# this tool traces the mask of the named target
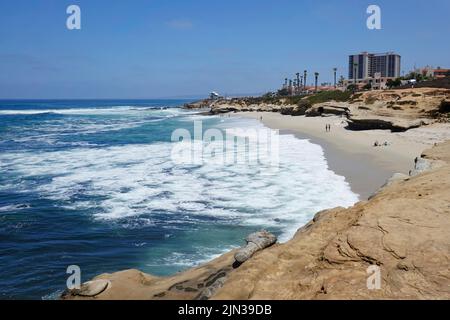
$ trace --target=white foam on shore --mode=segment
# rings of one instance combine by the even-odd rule
[[[282,135],[280,139],[280,167],[274,174],[267,174],[266,167],[253,164],[233,165],[205,164],[201,166],[187,165],[174,165],[170,159],[173,143],[160,143],[145,145],[131,145],[103,148],[79,148],[65,151],[43,152],[4,153],[0,155],[0,170],[11,170],[24,177],[41,176],[52,177],[49,182],[38,186],[32,185],[20,186],[25,190],[39,192],[42,197],[67,202],[71,207],[85,209],[86,202],[75,200],[81,195],[96,198],[88,202],[100,209],[94,218],[105,221],[120,219],[158,212],[165,212],[169,221],[170,215],[182,212],[187,216],[207,216],[217,218],[221,223],[280,228],[283,230],[282,241],[289,239],[297,229],[309,221],[317,211],[338,206],[351,206],[358,200],[358,196],[352,192],[344,177],[337,175],[329,169],[322,148],[305,140],[298,139],[292,135]],[[220,124],[226,126],[234,125],[262,127],[256,120],[240,120]]]

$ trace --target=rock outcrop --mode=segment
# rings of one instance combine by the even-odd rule
[[[65,291],[62,296],[65,297],[73,296],[88,297],[94,297],[100,294],[106,290],[111,284],[110,281],[106,280],[92,280],[94,281],[90,281],[83,283],[79,289],[74,289]]]
[[[349,122],[348,129],[353,130],[366,130],[381,129],[390,130],[394,132],[400,132],[430,124],[436,121],[445,109],[445,101],[450,98],[450,90],[446,89],[423,88],[417,89],[406,89],[375,91],[370,91],[354,95],[353,100],[348,104],[350,112],[348,116]]]
[[[346,127],[350,130],[360,131],[361,130],[389,130],[393,132],[402,132],[428,124],[432,123],[431,121],[426,119],[414,120],[408,120],[396,118],[384,117],[375,117],[353,116],[349,116],[349,118],[347,121],[348,126]]]
[[[271,246],[276,243],[277,237],[269,232],[264,230],[259,232],[251,234],[246,238],[247,245],[243,248],[239,249],[235,254],[235,259],[238,264],[242,264],[243,263],[252,257],[255,253],[264,249]]]
[[[416,171],[412,176],[395,178],[368,201],[361,202],[350,208],[337,208],[320,212],[287,243],[275,244],[264,250],[257,252],[240,266],[235,266],[235,250],[201,266],[166,278],[155,277],[134,270],[102,275],[94,279],[110,281],[106,289],[97,295],[95,299],[292,299],[450,299],[450,140],[424,152],[416,162]],[[380,277],[380,286],[372,286],[372,276]],[[68,295],[65,299],[93,299],[88,297]]]
[[[212,100],[208,99],[203,99],[205,100],[196,101],[198,102],[188,103],[184,104],[183,108],[186,109],[198,109],[209,108],[212,102]]]
[[[330,115],[349,116],[350,110],[347,103],[342,103],[331,101],[333,102],[328,102],[324,103],[316,104],[309,108],[304,114],[308,117],[325,116]]]

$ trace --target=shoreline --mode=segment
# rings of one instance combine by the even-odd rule
[[[423,151],[430,147],[430,144],[413,141],[399,134],[384,130],[356,131],[346,130],[342,122],[344,119],[337,116],[327,117],[309,117],[299,116],[295,117],[271,112],[238,112],[231,115],[235,117],[239,117],[255,119],[261,121],[265,126],[275,130],[279,130],[281,134],[292,134],[301,139],[307,139],[322,147],[330,169],[337,174],[345,177],[353,192],[359,195],[361,200],[366,200],[378,190],[396,173],[402,173],[408,175],[410,170],[414,169],[414,159],[420,156]],[[381,143],[388,142],[389,146],[373,147],[375,140]],[[331,132],[325,132],[325,124],[331,124]]]
[[[420,156],[423,151],[430,147],[429,144],[412,141],[397,134],[386,130],[354,131],[346,130],[342,123],[343,119],[337,116],[329,117],[315,117],[309,118],[301,116],[296,117],[270,112],[238,112],[231,115],[235,117],[239,117],[255,119],[261,121],[265,126],[275,130],[279,130],[281,134],[292,134],[301,139],[307,139],[322,147],[330,169],[337,174],[344,176],[353,191],[360,196],[360,200],[366,200],[378,190],[396,173],[402,173],[408,175],[410,170],[414,169],[414,159]],[[379,147],[372,146],[375,141],[382,143],[388,141],[391,145]],[[326,132],[324,126],[331,123],[331,132]]]

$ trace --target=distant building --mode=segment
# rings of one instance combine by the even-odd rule
[[[346,82],[347,85],[354,84],[361,86],[371,84],[373,89],[384,89],[388,80],[400,77],[401,63],[401,56],[393,52],[381,54],[377,54],[365,52],[364,53],[349,56],[349,68],[348,79]]]
[[[427,77],[432,78],[434,77],[434,71],[435,69],[431,66],[424,66],[426,67],[416,68],[413,70],[413,74],[414,73],[422,75],[423,77]]]
[[[450,72],[450,69],[445,69],[438,67],[438,68],[433,70],[433,77],[437,79],[441,79],[446,77],[449,76]]]
[[[381,77],[394,78],[400,77],[401,63],[401,56],[395,53],[375,54],[364,52],[357,55],[349,55],[349,80],[355,79],[360,80],[374,77],[376,73],[380,73]]]
[[[450,69],[447,69],[439,67],[435,68],[432,66],[427,66],[419,68],[415,68],[411,73],[419,74],[430,78],[435,78],[437,79],[446,77],[450,73]]]
[[[210,93],[210,99],[212,100],[216,100],[224,98],[219,94],[216,92],[214,91]]]

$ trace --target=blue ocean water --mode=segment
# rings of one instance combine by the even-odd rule
[[[101,273],[133,268],[157,275],[169,275],[196,265],[241,244],[248,233],[265,227],[286,240],[317,211],[330,207],[351,205],[358,199],[344,179],[328,169],[321,147],[289,135],[283,136],[280,143],[281,166],[275,175],[263,174],[264,168],[227,165],[176,165],[171,162],[172,132],[180,127],[193,131],[193,120],[202,120],[204,128],[262,127],[256,120],[200,115],[178,108],[188,100],[96,100],[50,101],[0,101],[0,299],[52,299],[64,290],[67,277],[66,268],[70,265],[80,265],[84,282]]]

